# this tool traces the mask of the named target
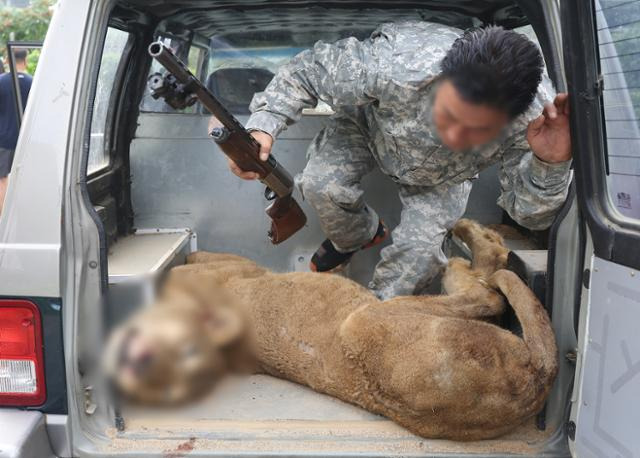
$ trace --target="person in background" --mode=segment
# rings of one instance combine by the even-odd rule
[[[13,79],[11,73],[2,73],[0,76],[0,215],[2,212],[4,200],[8,185],[8,177],[12,166],[19,130],[14,94]],[[28,96],[32,82],[32,77],[26,73],[26,64],[27,50],[17,50],[14,54],[20,90],[20,94],[23,106],[26,106]]]

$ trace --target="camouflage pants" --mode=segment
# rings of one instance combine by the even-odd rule
[[[375,211],[366,204],[360,184],[362,178],[376,167],[378,155],[384,152],[370,150],[363,128],[346,118],[331,119],[329,125],[316,136],[309,147],[307,165],[296,181],[305,198],[317,211],[322,229],[339,252],[354,251],[372,239],[378,226],[379,218]],[[419,294],[443,268],[447,260],[442,250],[443,238],[465,211],[471,185],[470,180],[460,184],[429,187],[399,185],[399,196],[402,203],[401,223],[392,232],[393,243],[381,250],[381,259],[377,265],[369,286],[382,300],[401,295]]]

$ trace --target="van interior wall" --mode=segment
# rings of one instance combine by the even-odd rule
[[[239,254],[277,271],[307,270],[310,258],[324,238],[313,209],[295,193],[308,217],[308,225],[288,240],[277,246],[272,245],[266,236],[270,221],[264,211],[268,203],[263,196],[264,186],[258,182],[248,182],[240,179],[229,171],[225,157],[218,148],[207,136],[208,116],[191,114],[141,113],[138,120],[139,127],[130,148],[131,189],[135,228],[141,229],[189,227],[197,233],[199,249],[217,252],[229,252]],[[282,133],[275,143],[274,155],[293,175],[301,171],[306,163],[306,149],[311,140],[324,124],[326,116],[303,116],[301,121]],[[484,171],[475,181],[466,216],[484,223],[499,223],[503,214],[496,204],[499,188],[496,167]],[[392,228],[400,222],[400,204],[395,183],[375,170],[362,181],[367,201]],[[361,252],[353,258],[347,274],[364,285],[370,280],[381,246]],[[248,117],[238,116],[239,120],[244,123]]]

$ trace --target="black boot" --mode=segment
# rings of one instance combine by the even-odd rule
[[[310,270],[317,272],[326,272],[332,270],[341,265],[347,263],[355,252],[364,249],[380,244],[389,236],[389,230],[384,224],[382,220],[380,220],[377,231],[372,240],[361,247],[360,249],[345,253],[338,252],[329,239],[325,240],[314,254],[310,263]]]

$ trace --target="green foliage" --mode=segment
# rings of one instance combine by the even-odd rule
[[[10,39],[11,33],[14,33],[14,41],[40,41],[44,40],[50,21],[52,13],[50,9],[55,0],[33,0],[30,6],[26,8],[0,7],[0,55],[5,63],[7,62],[7,53],[6,44]]]
[[[31,74],[29,75],[34,75],[36,70],[37,64],[41,53],[39,49],[35,49],[35,50],[30,51],[27,56],[26,63],[27,73]]]

